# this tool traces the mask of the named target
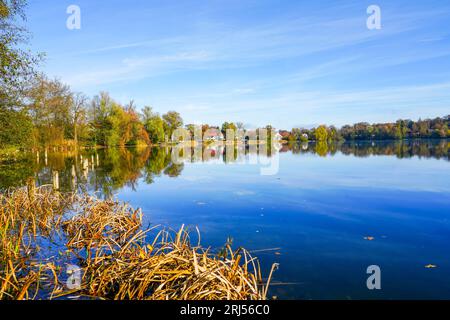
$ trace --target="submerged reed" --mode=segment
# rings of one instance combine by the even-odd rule
[[[47,270],[53,274],[54,267],[51,263],[41,264],[31,259],[40,251],[39,242],[41,238],[51,239],[54,232],[57,232],[63,218],[63,214],[74,200],[72,195],[63,196],[58,193],[53,193],[51,189],[41,187],[37,193],[35,189],[23,189],[12,190],[0,194],[0,299],[28,299],[32,297],[30,291],[34,291],[34,296],[36,296],[39,281],[47,277]]]
[[[141,212],[117,201],[102,200],[86,195],[62,194],[43,187],[37,189],[27,188],[12,190],[0,195],[0,299],[21,299],[75,297],[87,297],[103,299],[182,299],[189,300],[248,299],[255,300],[266,299],[269,282],[263,284],[259,262],[244,249],[233,250],[228,243],[219,254],[198,244],[192,244],[190,234],[184,226],[177,232],[162,230],[157,227],[143,230]],[[64,265],[68,262],[77,263],[81,269],[80,286],[70,291],[65,285]],[[65,259],[43,254],[39,244],[42,239],[50,239],[56,235],[61,241],[60,250],[65,252]]]

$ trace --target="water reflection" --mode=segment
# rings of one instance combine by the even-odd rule
[[[293,154],[308,153],[316,154],[320,156],[331,156],[339,152],[346,155],[352,155],[358,157],[365,157],[373,155],[378,155],[395,156],[398,158],[410,158],[416,156],[420,158],[430,158],[450,160],[450,153],[449,155],[450,143],[448,140],[414,140],[410,141],[390,141],[356,142],[342,142],[329,144],[324,142],[297,144],[285,144],[279,152],[292,152]]]
[[[405,158],[418,157],[450,160],[449,150],[450,142],[446,140],[424,141],[368,142],[340,143],[329,144],[325,142],[298,144],[286,144],[275,148],[269,145],[265,146],[240,145],[213,145],[190,148],[185,147],[143,148],[138,149],[126,148],[91,150],[85,150],[78,152],[55,153],[43,154],[30,154],[18,161],[0,164],[0,188],[4,189],[9,187],[22,186],[33,182],[39,185],[51,184],[61,191],[99,192],[103,197],[109,197],[117,190],[127,186],[133,190],[137,189],[138,182],[142,177],[146,184],[154,183],[157,177],[164,175],[170,177],[178,177],[183,171],[185,162],[194,163],[198,162],[231,163],[246,163],[255,164],[254,156],[270,158],[281,153],[290,152],[297,155],[306,154],[313,154],[323,157],[332,156],[338,153],[360,157],[375,155],[395,156],[399,158]]]

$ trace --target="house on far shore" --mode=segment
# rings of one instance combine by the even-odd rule
[[[279,133],[280,139],[281,140],[288,140],[291,134],[292,133],[286,130],[279,130],[278,135]]]
[[[216,129],[210,129],[204,133],[204,140],[207,141],[213,141],[211,142],[217,141],[221,141],[223,140],[223,136],[220,130]]]
[[[285,130],[279,130],[278,133],[281,137],[283,139],[288,139],[291,134],[289,131]]]

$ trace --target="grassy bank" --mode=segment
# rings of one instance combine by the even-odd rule
[[[28,188],[15,189],[0,195],[0,299],[47,299],[84,297],[99,299],[249,299],[253,300],[266,299],[268,283],[263,284],[258,261],[250,256],[245,249],[233,250],[228,243],[217,254],[199,244],[191,244],[190,233],[183,226],[177,233],[158,228],[142,229],[142,212],[117,201],[104,201],[85,195],[57,193],[46,187],[36,188],[31,184]],[[75,287],[70,285],[73,274],[68,273],[68,265],[79,265],[79,282]]]

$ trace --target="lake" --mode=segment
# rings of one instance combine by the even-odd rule
[[[219,249],[229,238],[235,247],[243,246],[260,259],[263,272],[267,275],[273,262],[279,263],[269,295],[282,299],[450,299],[450,142],[445,140],[428,141],[362,142],[327,145],[319,143],[284,145],[264,150],[247,146],[203,147],[197,155],[193,150],[163,148],[86,150],[76,154],[72,152],[52,152],[28,155],[21,161],[0,164],[0,189],[23,185],[32,178],[37,185],[54,184],[56,179],[60,191],[78,190],[97,194],[101,198],[115,197],[144,211],[144,225],[162,225],[176,229],[184,225],[200,228],[202,245]],[[381,268],[381,290],[368,290],[366,268],[375,264]],[[430,263],[436,268],[426,268]]]

